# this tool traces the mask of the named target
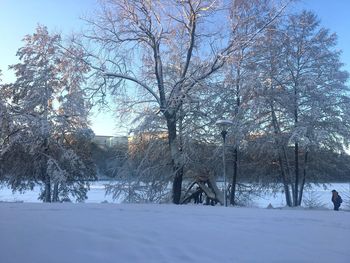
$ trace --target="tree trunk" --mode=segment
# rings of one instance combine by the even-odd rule
[[[181,198],[182,185],[183,173],[183,167],[180,167],[175,164],[173,167],[174,172],[175,174],[173,182],[173,203],[176,204],[180,204]]]
[[[300,188],[298,204],[300,206],[302,201],[304,185],[305,185],[307,169],[308,155],[308,151],[306,151],[304,158],[304,162],[303,175],[302,182]]]
[[[58,194],[58,187],[60,185],[56,182],[55,181],[54,185],[52,197],[52,202],[57,202],[59,201]]]
[[[231,187],[230,204],[234,206],[235,204],[235,200],[236,184],[237,180],[238,166],[238,149],[239,148],[235,147],[234,152],[234,167],[232,181]]]
[[[233,207],[235,204],[235,198],[236,186],[238,171],[238,154],[239,154],[238,150],[238,146],[237,143],[234,149],[234,167],[232,180],[231,189],[230,203]],[[238,116],[239,111],[241,103],[240,93],[241,75],[241,61],[242,63],[244,48],[243,50],[242,48],[241,53],[240,61],[237,68],[236,73],[237,78],[236,79],[236,101],[235,114],[235,118],[239,117]]]
[[[292,206],[292,202],[290,192],[289,186],[288,182],[286,178],[285,165],[283,163],[282,157],[280,153],[279,154],[279,161],[281,172],[282,181],[284,189],[286,200],[286,202],[287,206],[291,207]]]
[[[270,104],[271,110],[272,120],[274,129],[275,137],[276,135],[275,142],[278,149],[278,158],[281,171],[281,176],[284,189],[285,193],[286,201],[287,206],[291,207],[292,205],[292,201],[289,186],[289,181],[287,177],[287,170],[289,170],[287,157],[286,149],[284,148],[282,143],[278,137],[280,135],[279,128],[277,121],[277,118],[272,104]],[[283,161],[283,157],[285,158],[285,162]]]
[[[294,206],[298,206],[299,202],[298,203],[299,197],[298,199],[299,187],[299,147],[298,143],[295,143],[294,155],[295,159],[295,180],[294,189],[293,200],[293,204]]]
[[[299,200],[298,196],[299,190],[299,147],[298,142],[295,142],[294,154],[295,164],[295,178],[294,185],[293,200],[293,204],[294,206],[298,206],[298,202]],[[296,81],[294,87],[294,124],[296,128],[298,124],[298,88],[297,90],[298,85],[298,81]],[[298,61],[298,66],[299,64],[299,59]],[[298,72],[297,75],[299,75]]]
[[[45,194],[44,198],[44,202],[51,202],[51,181],[49,176],[46,172],[46,170],[47,169],[43,168],[43,171],[45,174],[44,173],[45,177],[45,188],[44,192]]]
[[[174,175],[172,191],[173,191],[173,203],[176,204],[180,204],[181,200],[182,183],[183,175],[183,168],[182,153],[181,149],[178,148],[177,140],[176,125],[176,114],[174,113],[166,116],[167,121],[168,135],[168,139],[171,153],[172,163]]]
[[[44,182],[45,186],[44,195],[44,202],[50,202],[52,201],[51,196],[51,180],[50,176],[47,172],[47,159],[46,155],[43,155],[43,160],[41,169],[42,175],[45,181]],[[46,138],[44,140],[43,149],[46,153],[48,146],[48,139]]]

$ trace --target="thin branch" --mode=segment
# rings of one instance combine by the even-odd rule
[[[151,93],[151,94],[156,100],[158,104],[160,104],[160,100],[157,94],[146,84],[142,82],[137,79],[130,76],[125,75],[118,73],[110,73],[106,72],[108,73],[103,73],[103,75],[109,78],[120,78],[122,79],[131,81],[141,86],[147,90],[147,91]]]

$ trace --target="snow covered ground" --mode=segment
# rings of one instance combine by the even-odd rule
[[[224,262],[329,262],[346,263],[350,262],[350,212],[345,211],[292,209],[227,208],[219,206],[172,205],[122,204],[71,204],[11,203],[1,202],[0,207],[0,263],[73,263],[164,262],[174,263],[183,262]]]
[[[331,197],[331,190],[336,189],[345,201],[342,206],[343,209],[346,204],[350,204],[350,183],[335,183],[327,185],[326,189],[323,185],[316,186],[315,184],[311,189],[305,189],[304,194],[304,199],[305,201],[309,200],[317,203],[325,208],[332,208]],[[35,187],[33,191],[28,191],[22,194],[17,192],[13,193],[11,189],[0,185],[0,201],[13,202],[41,202],[38,198],[40,190],[39,186]],[[105,196],[105,187],[104,185],[110,183],[107,181],[95,181],[97,182],[92,182],[86,203],[99,203],[103,202],[116,203],[120,203],[120,200],[112,200],[112,196]],[[252,200],[248,205],[254,207],[266,208],[271,203],[275,207],[283,207],[286,205],[285,200],[285,196],[281,191],[274,194],[268,193]]]

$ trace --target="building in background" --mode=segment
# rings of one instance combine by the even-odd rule
[[[94,141],[92,142],[101,147],[106,147],[110,148],[122,146],[128,147],[128,136],[112,136],[96,135],[93,140]]]

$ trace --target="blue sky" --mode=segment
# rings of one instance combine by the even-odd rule
[[[17,63],[16,52],[22,45],[21,41],[25,35],[33,33],[38,23],[45,25],[51,30],[68,34],[75,30],[77,31],[82,27],[83,23],[79,18],[89,13],[98,5],[96,0],[0,0],[0,68],[3,72],[2,80],[7,81],[13,80],[13,76],[6,70],[8,65]],[[292,9],[306,9],[314,11],[319,17],[323,26],[338,34],[338,45],[339,49],[343,50],[342,59],[346,70],[350,71],[350,0],[302,0]],[[96,134],[111,135],[117,133],[118,129],[114,129],[117,124],[112,121],[111,113],[105,113],[92,117],[92,127]]]
[[[297,4],[297,8],[301,8],[314,11],[318,16],[321,21],[321,26],[322,26],[331,30],[331,32],[336,32],[338,36],[338,48],[343,51],[342,57],[342,61],[345,65],[345,69],[350,72],[350,0],[302,0]]]

